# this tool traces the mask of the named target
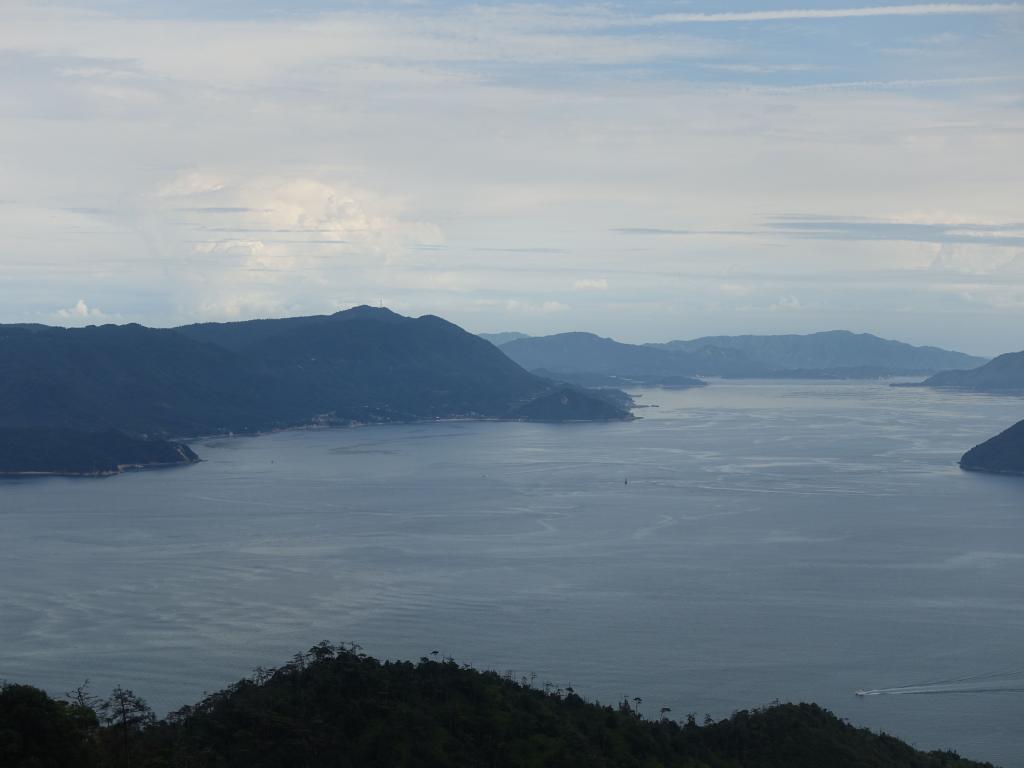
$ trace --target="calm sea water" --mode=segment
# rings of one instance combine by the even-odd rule
[[[962,451],[1024,417],[1024,401],[891,388],[878,383],[718,383],[700,391],[643,391],[641,422],[604,425],[453,423],[284,433],[195,444],[206,463],[193,467],[95,480],[50,479],[0,482],[0,679],[32,682],[59,694],[89,678],[100,693],[121,682],[166,712],[219,688],[259,665],[276,665],[322,638],[354,640],[379,657],[419,658],[433,650],[479,666],[517,672],[608,702],[639,695],[649,717],[666,705],[680,718],[689,712],[717,717],[777,700],[814,700],[858,724],[888,731],[924,748],[946,747],[1008,766],[1024,766],[1024,692],[985,692],[856,698],[853,691],[1024,669],[1024,479],[962,473],[955,464]]]

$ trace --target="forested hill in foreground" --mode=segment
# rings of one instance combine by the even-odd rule
[[[998,435],[974,447],[961,458],[960,467],[966,470],[1005,474],[1024,475],[1024,421],[1021,421]]]
[[[399,768],[528,768],[984,768],[949,752],[921,752],[894,738],[854,727],[813,704],[785,705],[737,713],[727,720],[698,725],[694,716],[677,723],[637,698],[612,707],[585,702],[574,690],[532,686],[495,673],[477,671],[450,661],[380,662],[351,649],[340,650],[323,643],[279,670],[264,671],[158,721],[130,691],[118,690],[103,703],[80,691],[74,703],[56,702],[30,686],[6,685],[0,692],[0,763],[11,768],[45,766],[165,768],[356,768],[376,766]]]
[[[404,317],[383,309],[360,307],[333,315],[155,329],[134,325],[110,325],[71,329],[36,326],[0,326],[0,428],[73,430],[83,433],[119,430],[133,437],[165,438],[230,433],[248,433],[313,424],[379,423],[442,418],[530,419],[556,421],[630,418],[627,410],[606,395],[570,388],[528,373],[487,342],[436,316]]]
[[[970,370],[950,370],[939,373],[922,382],[922,386],[957,389],[993,393],[1024,394],[1024,352],[1003,354],[983,366]]]

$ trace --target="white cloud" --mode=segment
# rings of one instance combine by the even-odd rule
[[[0,212],[0,321],[51,317],[62,296],[90,296],[136,320],[166,324],[255,314],[329,311],[336,306],[378,301],[497,328],[512,322],[538,334],[556,322],[650,341],[670,322],[701,323],[708,334],[725,330],[740,305],[754,305],[767,325],[834,326],[831,299],[878,308],[916,306],[927,333],[1010,339],[1010,323],[993,335],[942,314],[962,307],[927,287],[927,281],[1009,274],[1015,253],[950,250],[940,258],[931,243],[799,240],[760,226],[769,217],[794,212],[900,221],[907,209],[941,213],[936,222],[1018,222],[1024,103],[1020,99],[1019,20],[992,16],[1014,3],[901,5],[846,9],[710,14],[713,21],[904,16],[929,14],[928,34],[958,34],[957,55],[922,63],[877,56],[879,49],[918,42],[905,24],[850,24],[832,47],[785,23],[749,32],[725,26],[669,24],[621,4],[477,4],[472,6],[344,4],[343,12],[204,18],[196,3],[165,18],[141,1],[143,12],[123,13],[119,3],[54,5],[8,0],[0,30],[0,45],[14,60],[0,87],[0,135],[12,147],[0,178]],[[684,237],[623,237],[609,228],[660,224],[696,231]],[[801,296],[813,280],[816,300],[798,312],[767,309],[776,298]],[[587,300],[562,304],[554,287]]]
[[[801,301],[794,296],[782,296],[776,302],[769,307],[773,311],[797,311],[802,309]]]
[[[658,15],[650,18],[649,23],[713,23],[858,18],[897,16],[957,15],[966,14],[1000,14],[1021,12],[1024,8],[1021,3],[930,3],[921,4],[829,9],[801,9],[708,13],[675,13]]]
[[[206,172],[190,171],[179,174],[169,181],[161,185],[157,192],[158,197],[171,197],[192,196],[221,191],[226,186],[226,182],[221,176]]]
[[[556,301],[533,302],[511,299],[505,302],[505,309],[509,312],[530,315],[546,315],[564,312],[570,308],[566,305]]]
[[[84,299],[79,299],[76,304],[70,307],[58,309],[54,314],[61,320],[70,320],[77,323],[81,323],[88,320],[101,321],[112,319],[98,308],[88,306]]]
[[[574,290],[581,291],[607,291],[609,286],[608,280],[604,278],[587,278],[576,280],[573,284]]]

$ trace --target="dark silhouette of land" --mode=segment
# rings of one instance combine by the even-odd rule
[[[627,401],[577,388],[565,397],[566,386],[528,373],[489,343],[434,315],[410,319],[381,308],[360,307],[333,315],[192,325],[174,329],[154,329],[132,324],[69,329],[40,326],[0,326],[0,428],[21,430],[7,433],[5,453],[14,461],[0,465],[0,473],[30,464],[40,471],[61,471],[64,467],[90,464],[99,444],[87,434],[117,430],[137,439],[162,440],[214,434],[251,433],[307,425],[345,425],[459,418],[564,421],[630,418]],[[106,440],[110,460],[117,465],[138,463],[139,445]],[[49,454],[36,450],[46,435],[40,430],[63,430],[59,449]],[[24,459],[31,451],[40,460],[50,456],[61,461],[49,467]],[[82,438],[74,457],[76,435]]]
[[[1007,474],[1024,475],[1024,421],[1021,421],[998,435],[974,447],[961,458],[960,465],[965,470]]]
[[[971,370],[954,370],[944,371],[930,377],[920,384],[928,387],[956,389],[997,394],[1024,394],[1024,352],[1002,354],[985,365]]]
[[[89,432],[67,429],[54,429],[0,428],[0,474],[19,475],[47,474],[101,476],[115,474],[131,469],[177,466],[196,462],[199,458],[189,447],[181,443],[155,439],[138,439],[115,430]]]
[[[324,642],[278,669],[261,671],[159,721],[133,691],[118,687],[107,700],[97,699],[83,689],[70,693],[70,702],[55,701],[41,691],[26,685],[4,685],[0,691],[0,761],[11,768],[70,766],[77,768],[288,768],[431,767],[492,766],[496,768],[542,767],[751,768],[983,768],[950,752],[921,752],[894,738],[857,728],[814,704],[783,704],[737,713],[719,722],[680,713],[673,720],[671,711],[633,695],[611,707],[585,701],[575,690],[507,673],[481,672],[448,659],[422,658],[419,663],[378,661],[361,653],[357,645],[338,649]]]

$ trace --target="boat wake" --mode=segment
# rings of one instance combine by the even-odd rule
[[[966,694],[971,693],[1024,693],[1024,668],[1014,670],[1002,671],[893,687],[856,690],[855,694],[860,697],[892,695]]]

